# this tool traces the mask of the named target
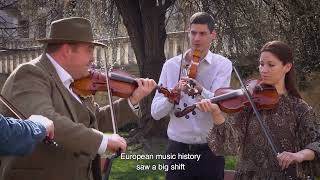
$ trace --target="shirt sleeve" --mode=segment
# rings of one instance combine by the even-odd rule
[[[135,105],[132,104],[129,98],[127,99],[128,103],[129,106],[137,117],[141,117],[141,112],[139,103]]]
[[[240,150],[240,146],[242,142],[246,132],[246,124],[248,120],[248,117],[249,111],[245,110],[246,111],[236,113],[231,115],[226,115],[226,121],[223,123],[219,125],[215,125],[210,129],[208,137],[208,144],[211,150],[215,153],[219,155],[236,155],[238,154]]]
[[[298,126],[298,131],[300,143],[303,148],[313,150],[316,156],[315,160],[319,162],[320,164],[320,122],[319,117],[318,117],[313,109],[305,103],[296,103],[299,104],[296,109],[296,112],[298,112],[297,121],[299,125]]]
[[[209,90],[204,88],[202,89],[201,96],[206,99],[210,99],[210,98],[214,97],[214,92],[218,89],[224,87],[230,87],[231,76],[232,70],[232,65],[231,61],[227,60],[224,64],[220,65],[223,66],[220,68],[216,78],[215,78],[211,87]]]
[[[0,135],[0,155],[23,155],[31,153],[34,149],[37,143],[41,142],[45,138],[46,134],[46,130],[44,126],[38,123],[28,120],[23,121],[12,118],[7,118],[1,115],[0,118],[0,130],[1,128]]]
[[[103,134],[103,138],[99,147],[98,152],[99,155],[103,155],[105,152],[107,148],[108,142],[108,135]]]
[[[172,110],[174,106],[174,104],[170,103],[167,98],[162,94],[157,91],[153,99],[151,106],[151,113],[152,117],[156,120],[159,120],[169,114]],[[162,69],[160,77],[158,84],[164,87],[168,87],[167,76],[167,63],[165,63]]]
[[[299,101],[295,102],[296,106],[295,111],[297,113],[298,131],[297,135],[298,133],[297,141],[299,142],[301,150],[304,149],[309,149],[313,151],[315,155],[315,157],[311,162],[310,160],[307,164],[305,163],[304,165],[308,165],[307,169],[311,170],[315,176],[320,176],[320,121],[319,117],[312,108],[312,107],[308,105],[304,101],[299,99]]]
[[[213,97],[214,97],[214,93],[204,88],[203,89],[201,93],[201,96],[205,98],[205,99],[209,99]]]
[[[225,60],[223,64],[221,66],[218,73],[217,72],[217,76],[214,80],[210,90],[211,92],[215,92],[218,89],[224,87],[230,87],[231,76],[232,70],[232,64],[230,60]]]

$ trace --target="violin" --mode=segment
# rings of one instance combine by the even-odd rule
[[[189,69],[188,73],[188,77],[194,79],[196,78],[198,66],[200,61],[201,55],[201,51],[196,49],[194,50],[193,50],[191,63]]]
[[[98,71],[90,70],[89,75],[83,78],[75,80],[71,85],[71,87],[76,94],[80,96],[86,96],[95,95],[97,91],[107,91],[106,75],[103,73]],[[138,86],[137,82],[128,74],[124,72],[118,71],[114,72],[110,72],[109,75],[109,81],[111,89],[112,95],[122,98],[126,98],[130,97],[133,92]]]
[[[188,69],[188,74],[187,74],[189,78],[195,79],[198,71],[197,71],[201,56],[201,51],[196,49],[192,51],[192,57],[190,67]],[[190,80],[187,85],[184,91],[185,93],[194,98],[196,95],[200,95],[201,93],[195,88],[196,84],[195,85],[194,81]]]
[[[106,74],[98,71],[90,70],[89,75],[83,78],[75,80],[71,85],[71,87],[76,94],[80,96],[87,96],[94,95],[98,91],[107,91]],[[110,72],[108,77],[109,79],[110,87],[112,95],[122,98],[129,98],[138,86],[138,84],[133,76],[123,71],[118,70],[114,70]],[[166,97],[170,99],[173,103],[178,103],[180,99],[180,94],[176,92],[172,92],[165,88],[161,86],[156,86],[156,89]]]
[[[209,100],[212,102],[218,104],[221,110],[226,113],[232,113],[241,111],[245,107],[251,107],[250,103],[248,99],[245,95],[242,89],[237,89],[235,90],[231,88],[221,88],[215,91],[215,96]],[[274,86],[265,84],[260,81],[262,80],[250,80],[245,83],[246,87],[250,94],[255,104],[259,110],[264,109],[272,109],[278,104],[279,100],[279,96],[275,87]],[[187,107],[183,110],[175,110],[175,117],[182,117],[186,115],[190,112],[193,112],[196,107],[196,104]]]

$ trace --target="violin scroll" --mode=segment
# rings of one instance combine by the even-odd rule
[[[185,91],[183,92],[189,96],[193,96],[191,97],[193,98],[198,95],[201,95],[201,92],[196,88],[196,84],[193,80],[189,80],[187,84],[186,85],[186,86],[183,91]]]
[[[196,105],[194,104],[192,105],[187,107],[181,111],[182,110],[177,110],[174,112],[175,116],[179,118],[187,115],[188,113],[193,112],[196,107]]]
[[[180,93],[181,95],[180,91],[174,89],[172,90],[171,91],[166,88],[165,88],[160,85],[161,86],[156,86],[156,88],[160,94],[161,93],[165,95],[164,96],[168,98],[170,102],[174,103],[175,104],[179,104],[181,96]]]
[[[201,55],[201,51],[196,49],[194,50],[193,50],[191,63],[188,73],[188,77],[195,79],[195,78],[197,74],[197,69],[200,61]]]

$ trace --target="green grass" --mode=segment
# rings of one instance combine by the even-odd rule
[[[160,160],[138,160],[140,161],[132,160],[124,160],[119,159],[115,160],[111,170],[110,179],[113,180],[164,180],[164,176],[165,172],[160,170],[137,170],[137,165],[148,165],[152,166],[153,165],[158,166],[158,164],[162,164],[164,163]]]
[[[236,168],[237,158],[233,156],[226,156],[225,159],[225,169],[228,170],[234,170]]]
[[[110,175],[110,180],[165,180],[165,170],[159,170],[158,166],[164,164],[163,160],[154,158],[149,160],[138,160],[140,161],[134,160],[122,159],[119,157],[113,161],[113,163]],[[156,139],[154,138],[149,140],[151,148],[149,151],[150,153],[147,153],[142,149],[140,144],[137,144],[129,146],[128,147],[126,154],[146,154],[150,155],[151,151],[153,154],[160,154],[165,153],[167,143],[165,139]],[[236,163],[236,158],[232,156],[226,156],[225,169],[230,170],[235,169]],[[150,165],[150,170],[137,170],[138,165]],[[152,165],[155,165],[156,171],[151,169]],[[122,137],[128,135],[122,132],[121,132]]]
[[[155,165],[156,168],[159,164],[163,164],[163,160],[138,160],[140,161],[132,160],[125,160],[118,158],[114,161],[111,172],[110,177],[111,180],[164,180],[165,172],[162,170],[151,170],[137,170],[137,165]],[[235,167],[236,162],[236,158],[232,157],[233,156],[229,156],[227,157],[226,158],[225,169],[234,169]]]

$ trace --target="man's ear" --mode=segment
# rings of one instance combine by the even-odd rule
[[[72,51],[72,47],[68,44],[63,44],[63,47],[65,51],[65,53],[70,54]]]
[[[214,39],[215,41],[217,34],[215,30],[213,30],[210,34],[210,35],[213,41]]]
[[[72,50],[69,44],[64,44],[60,47],[59,51],[61,56],[63,56],[63,58],[65,58],[69,57],[70,53],[71,55]]]

